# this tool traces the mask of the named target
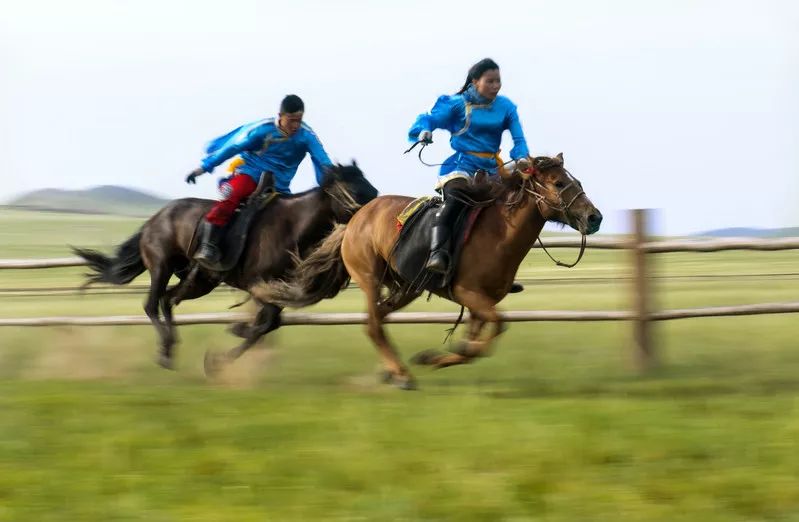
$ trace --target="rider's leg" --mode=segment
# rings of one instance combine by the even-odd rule
[[[453,193],[467,185],[468,181],[463,178],[456,178],[449,181],[442,187],[443,203],[437,212],[435,222],[431,231],[431,253],[426,265],[427,270],[440,273],[446,273],[449,268],[450,255],[444,247],[449,240],[454,223],[464,205],[460,200],[454,197]]]
[[[255,180],[250,176],[242,174],[236,174],[220,187],[223,198],[214,205],[205,217],[202,229],[201,244],[194,258],[202,263],[215,264],[219,262],[221,257],[220,245],[224,226],[229,222],[239,203],[250,195],[257,187]]]

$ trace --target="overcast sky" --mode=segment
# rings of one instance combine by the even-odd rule
[[[542,155],[565,154],[567,166],[583,183],[588,194],[607,216],[606,232],[624,231],[621,209],[641,207],[661,208],[659,231],[674,234],[731,226],[798,226],[799,216],[799,1],[592,1],[446,2],[406,0],[400,2],[260,1],[14,1],[0,0],[0,158],[0,201],[40,187],[80,188],[119,183],[170,197],[215,196],[215,184],[209,175],[190,187],[182,179],[200,163],[205,142],[243,123],[275,115],[281,96],[296,92],[306,101],[306,117],[335,161],[355,159],[382,193],[429,194],[437,173],[405,155],[407,129],[418,113],[429,110],[438,95],[457,90],[471,64],[488,55],[501,64],[503,93],[517,104],[531,150]],[[449,154],[447,134],[439,130],[425,159],[438,163]],[[293,183],[295,191],[313,184],[312,166],[306,159]]]

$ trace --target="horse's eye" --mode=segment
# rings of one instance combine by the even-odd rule
[[[559,181],[555,182],[555,187],[559,189],[563,189],[565,187],[565,183],[562,181]]]

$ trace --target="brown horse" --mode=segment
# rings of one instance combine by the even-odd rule
[[[598,232],[603,216],[584,193],[581,183],[564,168],[563,157],[560,153],[556,158],[540,157],[534,159],[535,171],[530,176],[515,171],[497,182],[497,200],[480,214],[463,249],[461,259],[451,286],[436,293],[466,307],[470,313],[470,323],[466,339],[450,352],[427,350],[416,355],[412,361],[438,368],[467,363],[488,353],[492,340],[503,331],[502,319],[495,306],[508,294],[520,264],[540,234],[545,222],[552,221],[570,226],[585,235]],[[396,217],[413,199],[401,196],[382,196],[365,205],[346,226],[339,227],[308,257],[296,267],[290,280],[269,285],[263,297],[282,306],[305,306],[334,295],[352,278],[365,293],[368,310],[368,334],[377,347],[382,358],[386,379],[408,390],[415,386],[415,381],[387,337],[382,325],[384,318],[417,298],[421,293],[395,292],[404,283],[397,280],[391,254],[399,233],[396,226]],[[487,322],[493,326],[486,338],[481,340],[480,335]],[[380,296],[384,284],[389,290],[389,297]]]
[[[346,223],[361,206],[377,196],[377,191],[363,175],[355,163],[350,166],[334,166],[329,169],[320,187],[294,195],[281,195],[254,215],[246,245],[237,264],[227,273],[212,272],[200,268],[190,260],[189,251],[198,224],[214,201],[192,198],[173,200],[148,220],[138,232],[118,247],[114,258],[92,250],[75,249],[76,254],[87,260],[92,273],[87,275],[87,284],[98,282],[125,285],[145,271],[149,270],[151,283],[144,310],[160,336],[159,364],[167,368],[173,365],[173,349],[176,339],[172,310],[180,301],[202,297],[224,282],[233,287],[250,292],[259,308],[251,325],[240,323],[232,328],[233,333],[245,339],[239,346],[229,351],[223,359],[216,356],[206,357],[206,370],[212,372],[218,368],[220,362],[237,358],[268,332],[280,326],[281,307],[252,294],[265,282],[285,276],[294,265],[297,253],[306,254],[334,229],[335,223]],[[168,289],[168,282],[174,273],[181,281]],[[163,316],[159,318],[159,305]]]

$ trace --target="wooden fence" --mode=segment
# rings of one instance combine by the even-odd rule
[[[799,238],[753,239],[710,239],[651,241],[648,233],[647,212],[641,209],[632,211],[633,234],[627,239],[592,237],[588,239],[587,248],[602,249],[627,250],[631,252],[632,269],[632,311],[510,311],[503,314],[504,320],[512,322],[543,321],[607,321],[626,320],[632,322],[636,348],[636,361],[640,369],[645,370],[657,364],[657,352],[651,325],[657,321],[690,318],[789,313],[799,313],[799,302],[752,304],[748,305],[669,310],[654,310],[651,283],[652,279],[649,254],[673,252],[715,252],[729,250],[773,251],[799,249]],[[69,325],[91,326],[112,325],[144,325],[150,322],[145,316],[87,317],[49,317],[0,319],[0,326],[46,326]],[[367,316],[362,313],[306,313],[296,312],[283,314],[283,325],[341,325],[364,324]],[[84,266],[85,262],[80,258],[60,258],[56,259],[12,259],[0,260],[0,269],[37,269]],[[241,313],[181,314],[175,317],[176,324],[218,324],[249,320],[250,315]],[[459,315],[455,313],[398,313],[388,316],[387,322],[405,324],[442,323],[453,324]],[[579,248],[580,240],[567,238],[551,238],[546,242],[547,248]],[[790,273],[782,275],[794,276],[799,274]]]

